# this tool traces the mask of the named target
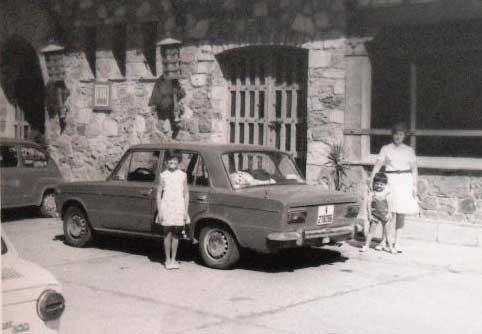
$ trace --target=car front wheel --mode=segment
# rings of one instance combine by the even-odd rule
[[[76,247],[84,247],[92,241],[93,233],[84,210],[76,206],[70,206],[66,211],[64,217],[63,224],[64,234],[65,240],[67,244]]]
[[[200,254],[205,264],[209,267],[217,269],[226,269],[230,268],[237,263],[240,257],[239,247],[231,231],[222,226],[213,225],[209,226],[203,227],[200,234],[199,243]]]

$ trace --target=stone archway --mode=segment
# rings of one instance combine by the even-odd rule
[[[0,115],[6,119],[5,127],[9,130],[3,132],[13,134],[18,138],[42,141],[45,129],[45,88],[38,56],[35,50],[29,42],[16,34],[6,39],[0,49],[0,86],[7,101],[7,107],[4,112],[9,113],[14,115]]]

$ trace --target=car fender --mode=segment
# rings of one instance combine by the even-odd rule
[[[42,190],[38,192],[38,197],[36,201],[36,202],[39,207],[42,203],[42,200],[44,195],[47,191],[52,190],[55,192],[55,190],[59,182],[55,183],[49,182],[51,183],[42,184],[40,189]]]
[[[61,217],[63,220],[63,216],[68,206],[67,204],[69,204],[75,202],[79,204],[84,211],[88,219],[88,208],[86,204],[80,197],[76,196],[70,196],[63,199],[62,199],[61,203],[60,211]]]
[[[203,212],[192,219],[193,230],[196,231],[196,229],[199,223],[204,220],[210,220],[217,221],[228,226],[232,231],[234,235],[234,236],[240,245],[240,246],[245,247],[244,243],[239,237],[239,233],[238,235],[237,230],[234,224],[228,220],[227,220],[225,216],[214,214],[207,212]]]

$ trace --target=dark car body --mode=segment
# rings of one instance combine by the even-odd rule
[[[223,163],[223,154],[248,151],[253,152],[279,152],[270,148],[250,145],[222,145],[169,143],[137,145],[127,151],[112,174],[106,181],[65,183],[60,186],[57,198],[57,206],[64,220],[69,207],[76,206],[86,214],[89,226],[94,232],[101,232],[151,236],[159,235],[159,227],[154,223],[157,209],[156,200],[156,189],[164,155],[167,150],[173,149],[193,157],[184,168],[188,176],[190,199],[189,211],[191,223],[192,238],[198,240],[204,226],[214,225],[231,233],[238,246],[266,253],[273,252],[281,248],[328,244],[352,238],[354,226],[354,216],[352,210],[355,204],[355,198],[347,193],[325,191],[319,187],[305,184],[270,184],[236,190]],[[153,167],[148,176],[134,175],[134,170],[126,173],[125,180],[119,171],[123,169],[130,157],[129,168],[136,164],[136,156],[146,155],[145,164]],[[327,224],[318,225],[320,207],[333,206],[333,219]],[[305,222],[295,224],[288,221],[289,211],[304,210]],[[147,161],[149,153],[156,158],[151,162]],[[195,163],[192,163],[194,155],[198,157]]]
[[[46,215],[50,215],[55,212],[55,202],[54,198],[56,186],[64,181],[60,172],[57,166],[46,151],[39,145],[32,142],[20,140],[1,138],[0,143],[1,197],[1,209],[31,206],[40,206]]]

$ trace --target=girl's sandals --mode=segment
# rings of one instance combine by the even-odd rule
[[[380,251],[385,250],[386,247],[381,245],[382,244],[379,244],[373,248],[377,251]]]
[[[367,252],[369,248],[367,247],[369,246],[363,245],[365,246],[361,247],[359,251],[362,252]]]

